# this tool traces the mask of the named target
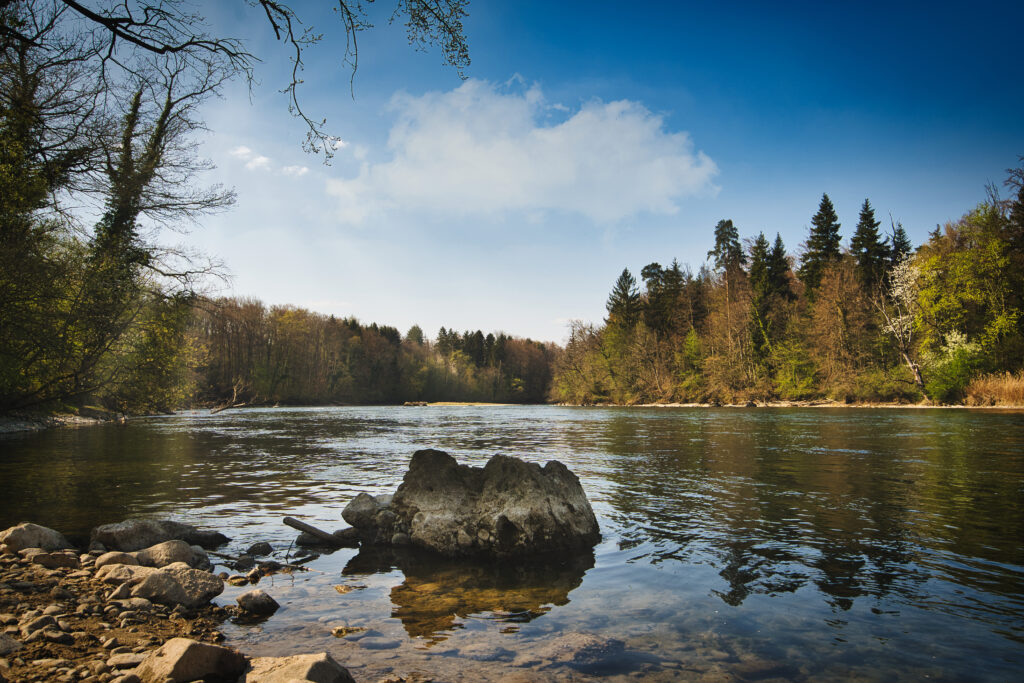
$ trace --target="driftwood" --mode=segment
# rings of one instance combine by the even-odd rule
[[[329,532],[323,530],[291,517],[284,517],[283,522],[294,529],[307,533],[319,539],[328,545],[340,547],[339,539]]]

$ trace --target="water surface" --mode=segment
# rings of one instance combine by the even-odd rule
[[[350,667],[358,680],[418,670],[443,680],[495,679],[514,671],[533,679],[569,673],[613,677],[823,680],[836,678],[975,680],[1015,680],[1024,665],[1024,413],[939,410],[799,409],[628,409],[452,406],[448,407],[270,409],[190,414],[0,438],[0,528],[29,519],[83,539],[92,526],[135,516],[169,517],[222,531],[234,539],[224,550],[236,554],[255,541],[269,540],[284,557],[295,535],[280,519],[289,514],[329,529],[341,528],[340,512],[356,492],[393,492],[414,450],[434,446],[478,466],[498,452],[534,461],[561,460],[579,475],[601,525],[603,540],[592,552],[538,564],[504,563],[494,566],[385,552],[337,551],[313,561],[308,572],[261,582],[285,607],[264,623],[225,625],[229,641],[252,654],[286,654],[327,649]],[[567,662],[557,646],[568,633],[619,640],[623,646]],[[339,624],[368,629],[348,639],[334,638],[329,631]],[[231,588],[218,600],[229,603],[240,590]]]

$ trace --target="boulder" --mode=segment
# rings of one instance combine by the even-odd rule
[[[141,581],[149,575],[161,571],[156,568],[125,564],[106,564],[98,570],[95,575],[96,580],[113,585],[128,583],[133,585]]]
[[[39,548],[50,551],[69,549],[73,547],[62,534],[52,529],[31,523],[23,523],[0,532],[0,545],[5,545],[9,552],[17,552],[26,548]]]
[[[143,683],[174,683],[201,680],[235,680],[246,668],[246,661],[244,656],[236,650],[179,637],[169,640],[158,649],[147,656],[134,672]]]
[[[287,657],[258,657],[251,660],[250,669],[239,679],[239,683],[291,683],[295,681],[306,681],[316,683],[355,683],[348,670],[338,664],[329,654],[325,653],[300,655]]]
[[[108,550],[137,551],[171,540],[182,540],[191,545],[197,545],[211,550],[230,540],[219,532],[204,531],[190,525],[167,520],[131,519],[119,523],[98,526],[92,530],[91,544],[99,544]]]
[[[254,589],[240,595],[236,598],[237,604],[245,611],[257,615],[268,615],[272,614],[280,607],[279,603],[262,589]]]
[[[182,540],[169,540],[136,552],[133,555],[140,565],[160,568],[176,562],[182,562],[193,567],[208,567],[210,563],[205,551],[200,546],[192,546]]]
[[[358,530],[363,540],[369,543],[407,543],[450,556],[472,555],[498,557],[578,550],[591,547],[601,538],[596,518],[577,477],[558,461],[548,462],[544,467],[509,456],[494,455],[483,468],[460,465],[447,453],[435,449],[414,452],[409,468],[392,500],[361,494],[352,500],[343,513],[343,517]]]
[[[192,568],[185,564],[178,562],[154,571],[133,587],[130,596],[144,598],[161,604],[170,605],[178,604],[188,607],[195,607],[205,604],[224,591],[224,584],[221,579],[208,572]]]

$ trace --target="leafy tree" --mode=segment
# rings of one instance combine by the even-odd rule
[[[608,315],[606,322],[628,329],[632,328],[639,319],[641,311],[641,301],[635,278],[626,267],[617,279],[606,303],[606,308]]]
[[[825,270],[830,262],[837,261],[840,256],[840,224],[833,205],[827,194],[823,194],[817,212],[812,218],[809,234],[802,263],[798,272],[799,277],[804,283],[809,297],[813,297],[813,292],[818,288]]]
[[[872,294],[880,284],[887,269],[890,257],[890,249],[878,232],[880,222],[875,219],[874,211],[868,199],[865,199],[860,211],[858,223],[854,234],[851,240],[851,251],[855,259],[857,277],[865,293]]]

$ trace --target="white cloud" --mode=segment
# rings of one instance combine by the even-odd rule
[[[246,168],[250,170],[255,170],[259,169],[266,170],[270,170],[270,160],[267,156],[258,155],[250,159],[246,164]]]
[[[253,153],[251,149],[243,145],[241,145],[229,151],[231,155],[241,159],[248,159],[252,157]]]
[[[357,178],[329,180],[327,190],[338,199],[340,218],[357,223],[374,214],[394,210],[432,212],[439,215],[454,215],[562,211],[578,213],[598,223],[613,223],[642,212],[675,214],[683,197],[716,191],[712,182],[718,167],[705,153],[695,150],[687,132],[667,132],[663,119],[636,102],[625,100],[610,102],[590,101],[556,124],[543,123],[559,107],[547,105],[538,86],[517,93],[501,92],[494,84],[471,79],[453,91],[420,96],[398,95],[391,101],[398,117],[389,135],[390,161],[363,164]]]
[[[309,172],[309,168],[304,166],[292,165],[294,166],[286,166],[281,169],[284,174],[289,176],[300,177],[304,176]]]

